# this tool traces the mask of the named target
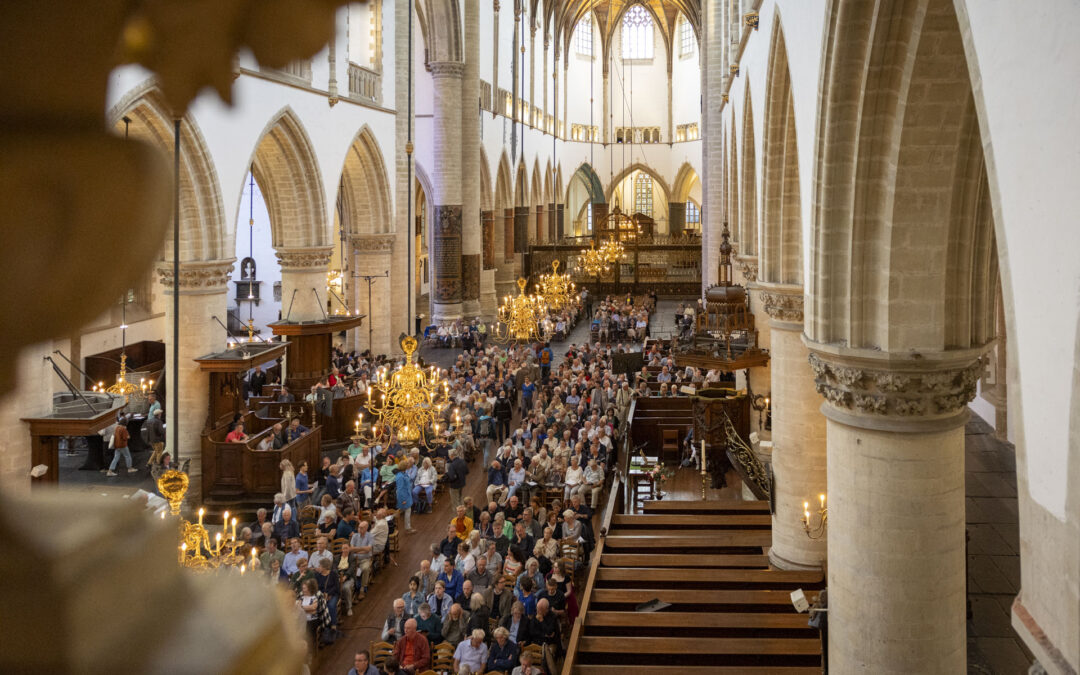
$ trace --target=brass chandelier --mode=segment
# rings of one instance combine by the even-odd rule
[[[547,275],[541,275],[537,287],[538,295],[543,298],[552,309],[558,310],[569,305],[576,293],[576,287],[568,274],[558,274],[560,264],[559,260],[552,260],[552,273]]]
[[[546,335],[541,331],[540,322],[545,318],[547,307],[546,299],[539,295],[526,295],[525,290],[527,283],[526,278],[518,278],[519,295],[515,296],[506,296],[503,303],[498,309],[498,321],[494,336],[500,343],[542,341],[546,339]]]
[[[589,249],[583,249],[577,259],[577,271],[585,276],[598,277],[604,274],[608,271],[608,263],[602,249],[596,249],[595,244],[591,244]]]
[[[247,560],[239,551],[245,545],[236,536],[237,517],[230,518],[228,510],[223,514],[223,531],[215,534],[212,540],[209,531],[204,525],[205,508],[198,508],[198,523],[193,523],[180,516],[180,507],[189,485],[189,476],[180,470],[169,469],[156,480],[159,491],[170,504],[171,515],[179,517],[179,548],[178,561],[182,566],[198,571],[213,571],[222,568],[239,568],[242,575],[248,567]],[[256,558],[257,550],[252,547],[251,561]],[[163,511],[160,518],[166,519]]]
[[[624,245],[617,239],[613,239],[604,243],[600,248],[600,252],[606,262],[610,264],[615,264],[624,259],[626,255]]]
[[[438,368],[432,367],[426,370],[413,361],[417,345],[416,339],[407,335],[402,337],[400,343],[406,356],[406,363],[390,373],[385,367],[376,372],[375,380],[368,388],[367,410],[373,417],[366,432],[362,435],[363,417],[362,413],[355,427],[358,437],[371,444],[387,441],[394,434],[403,445],[421,445],[428,447],[426,432],[430,427],[438,435],[442,411],[447,407],[449,399],[449,385]]]

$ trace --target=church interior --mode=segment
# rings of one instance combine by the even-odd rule
[[[1080,668],[1080,208],[1079,4],[1071,0],[324,0],[214,2],[19,0],[4,7],[0,191],[10,319],[0,360],[0,582],[11,611],[0,612],[0,671],[16,673],[605,674],[1076,674]]]

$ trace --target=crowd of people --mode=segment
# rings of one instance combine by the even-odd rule
[[[594,543],[593,520],[634,392],[630,375],[613,372],[612,356],[632,350],[632,345],[571,344],[558,365],[549,343],[501,346],[481,343],[463,351],[446,373],[450,402],[443,414],[461,418],[463,433],[429,436],[418,447],[406,448],[395,439],[372,447],[357,439],[337,456],[323,456],[322,467],[281,463],[281,491],[239,534],[256,552],[254,568],[267,576],[269,583],[289,586],[314,643],[330,643],[341,636],[340,623],[366,595],[374,574],[392,562],[391,539],[412,532],[411,517],[428,512],[444,486],[454,509],[454,519],[388,611],[381,638],[394,645],[394,653],[383,665],[385,672],[420,673],[431,666],[435,646],[448,642],[454,650],[454,672],[554,672],[577,610],[573,576],[587,564]],[[397,365],[384,357],[335,351],[330,376],[315,388],[364,390],[378,368]],[[295,419],[270,437],[285,442],[308,431]],[[643,308],[629,312],[609,298],[596,311],[624,316],[649,315]],[[356,673],[377,673],[370,653],[358,648]],[[479,470],[487,478],[476,494],[465,494],[468,475]],[[294,395],[282,386],[277,398],[285,403]],[[301,535],[302,526],[314,523],[314,534]]]

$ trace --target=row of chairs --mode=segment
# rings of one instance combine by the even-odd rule
[[[453,666],[455,646],[448,642],[443,642],[431,648],[431,668],[419,675],[435,675],[443,673],[454,673]],[[393,646],[389,642],[371,642],[370,649],[371,663],[377,668],[381,670],[386,661],[393,655]],[[543,647],[535,644],[523,644],[521,647],[522,651],[530,653],[533,657],[534,665],[543,669]],[[489,671],[484,675],[505,675],[503,671]]]

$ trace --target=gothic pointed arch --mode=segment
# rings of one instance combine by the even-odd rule
[[[342,171],[339,192],[339,209],[345,231],[350,234],[371,234],[388,233],[392,231],[392,207],[388,180],[385,168],[385,162],[377,141],[369,127],[365,124],[354,138],[346,155]]]
[[[741,181],[739,215],[739,238],[742,254],[752,256],[758,254],[757,237],[757,181],[753,108],[750,88],[748,81],[745,88],[743,116],[742,143]]]
[[[696,171],[689,162],[684,162],[677,173],[672,186],[671,197],[671,202],[685,202],[689,197],[694,184],[700,179]]]
[[[291,107],[286,107],[271,119],[256,144],[251,164],[255,178],[265,198],[270,218],[272,242],[275,248],[302,248],[328,246],[332,243],[331,227],[328,222],[321,174],[312,144],[305,128]]]
[[[226,225],[223,203],[216,168],[198,124],[190,112],[184,116],[181,124],[180,175],[180,256],[182,261],[205,261],[231,258],[230,229]],[[107,114],[110,126],[122,136],[124,132],[124,116],[130,120],[128,132],[131,138],[146,141],[171,157],[174,146],[173,116],[162,94],[151,80],[143,86],[135,89],[115,105]],[[167,260],[172,258],[172,238],[168,237],[160,254]]]
[[[640,162],[635,162],[623,168],[620,172],[616,174],[609,184],[605,192],[607,201],[611,201],[615,190],[622,182],[625,178],[637,171],[645,173],[652,177],[656,184],[661,187],[665,198],[669,198],[672,192],[668,184],[660,174],[655,171],[652,167]]]
[[[774,14],[768,69],[766,77],[765,124],[763,132],[762,228],[759,264],[761,280],[766,282],[801,285],[803,281],[802,262],[802,234],[798,155],[792,92],[783,28],[778,9]]]

